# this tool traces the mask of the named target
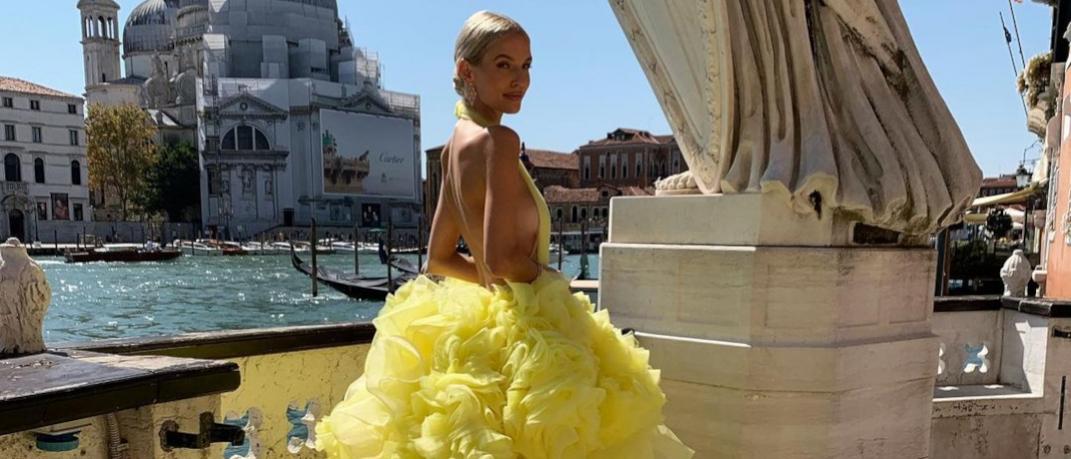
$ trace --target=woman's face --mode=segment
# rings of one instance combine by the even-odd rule
[[[469,80],[475,86],[478,97],[478,109],[490,108],[496,112],[513,114],[520,111],[523,98],[530,84],[529,70],[532,62],[529,39],[522,33],[512,33],[499,38],[491,43],[486,50],[480,64],[469,66],[471,70]]]

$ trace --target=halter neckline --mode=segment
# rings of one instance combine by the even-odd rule
[[[455,116],[460,119],[466,119],[482,127],[487,127],[499,124],[488,120],[479,113],[474,110],[471,110],[462,100],[458,100],[455,105]]]

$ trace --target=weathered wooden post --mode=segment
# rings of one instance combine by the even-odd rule
[[[388,216],[387,238],[386,247],[387,283],[387,292],[393,292],[393,276],[391,263],[390,263],[392,254],[393,240],[393,223],[389,213]]]
[[[355,218],[353,229],[353,235],[352,239],[354,251],[354,274],[359,276],[359,250],[360,246],[359,239],[360,232],[357,220]]]
[[[318,296],[318,281],[317,283],[318,274],[316,242],[316,220],[311,218],[310,235],[311,267],[312,297]]]
[[[418,233],[417,238],[418,270],[422,269],[423,265],[424,253],[424,221],[422,216],[418,216]]]
[[[561,272],[563,265],[563,259],[566,246],[564,236],[564,216],[558,219],[558,271]]]

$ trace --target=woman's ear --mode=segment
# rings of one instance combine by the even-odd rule
[[[456,66],[456,73],[461,80],[466,83],[471,82],[473,78],[473,74],[471,64],[464,58],[460,58],[462,59],[458,59]]]

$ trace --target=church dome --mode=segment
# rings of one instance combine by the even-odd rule
[[[179,7],[179,0],[145,0],[131,11],[124,28],[123,39],[124,53],[166,51],[172,49],[173,42],[172,38],[176,14]]]

